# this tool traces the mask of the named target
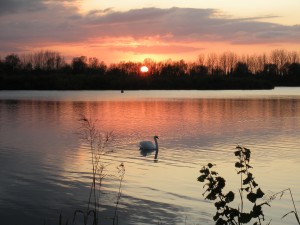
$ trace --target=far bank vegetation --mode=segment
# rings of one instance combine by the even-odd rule
[[[176,61],[170,60],[157,62],[151,59],[146,59],[142,62],[125,62],[113,63],[109,65],[95,57],[89,58],[85,56],[74,57],[69,63],[59,52],[47,50],[43,50],[33,53],[19,55],[15,54],[10,54],[0,58],[0,89],[5,90],[13,89],[60,90],[82,90],[86,89],[101,90],[108,90],[129,89],[133,90],[142,89],[253,89],[272,88],[275,86],[300,86],[300,53],[293,51],[289,51],[282,49],[276,49],[268,54],[236,55],[238,54],[229,51],[219,54],[212,53],[199,55],[196,61],[192,62],[187,62],[183,60]],[[141,73],[140,69],[144,64],[149,68],[149,72],[145,73]]]

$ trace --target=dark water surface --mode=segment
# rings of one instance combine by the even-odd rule
[[[127,170],[123,183],[123,194],[119,207],[119,224],[186,224],[215,224],[212,220],[215,210],[212,203],[202,199],[203,184],[196,181],[200,168],[209,162],[217,163],[217,168],[227,181],[228,188],[237,191],[239,179],[235,173],[233,152],[236,145],[240,144],[252,149],[253,174],[256,180],[264,191],[276,192],[291,187],[296,206],[300,209],[300,88],[277,88],[270,91],[126,91],[122,94],[115,91],[0,91],[0,224],[24,225],[41,224],[58,224],[59,213],[62,211],[64,218],[72,219],[73,212],[77,209],[85,209],[88,199],[92,169],[89,149],[79,138],[76,133],[80,125],[78,120],[81,113],[98,120],[97,124],[99,129],[104,132],[113,131],[115,138],[110,147],[114,152],[105,156],[104,160],[110,163],[106,174],[116,174],[116,166],[123,162]],[[118,183],[114,177],[108,176],[104,183],[101,201],[101,224],[112,224],[111,218],[114,212]],[[272,202],[272,207],[265,210],[266,220],[272,219],[272,224],[297,224],[292,214],[281,220],[284,214],[294,209],[289,196],[285,194],[281,200],[277,199]],[[154,135],[158,135],[160,149],[157,164],[153,160],[154,155],[141,156],[138,147],[139,141],[152,139]]]

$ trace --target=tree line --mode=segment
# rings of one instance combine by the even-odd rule
[[[233,52],[227,51],[220,54],[213,53],[207,54],[200,54],[195,62],[187,62],[183,60],[176,61],[170,60],[157,62],[149,58],[146,59],[142,62],[129,62],[122,61],[118,63],[113,63],[109,65],[95,57],[89,58],[85,56],[74,57],[69,63],[64,58],[59,52],[47,50],[43,50],[33,53],[19,55],[17,54],[10,54],[0,59],[0,78],[2,82],[1,89],[10,89],[14,86],[17,88],[26,89],[30,88],[39,89],[38,84],[35,85],[29,84],[30,78],[34,82],[41,80],[54,79],[58,79],[62,82],[81,82],[90,83],[86,86],[70,87],[72,89],[89,89],[89,85],[93,89],[119,89],[124,83],[124,88],[141,89],[158,89],[162,88],[169,89],[179,89],[181,85],[185,89],[222,89],[222,83],[230,82],[243,83],[243,81],[267,82],[272,86],[289,85],[300,86],[300,53],[293,51],[289,51],[282,49],[276,49],[267,54],[239,55]],[[149,68],[149,72],[145,73],[141,73],[140,68],[143,64]],[[27,81],[27,88],[23,87],[20,80]],[[103,83],[95,86],[91,82],[99,83],[97,79]],[[208,87],[211,82],[217,83],[212,87]],[[206,84],[199,84],[205,80]],[[197,81],[200,86],[193,83]],[[46,89],[45,84],[41,89]],[[167,83],[162,86],[161,82]],[[62,81],[62,77],[67,80]],[[61,87],[57,89],[63,89],[63,85]]]

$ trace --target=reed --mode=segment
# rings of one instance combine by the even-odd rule
[[[91,185],[89,193],[87,208],[84,210],[75,209],[73,216],[72,224],[74,224],[78,216],[81,215],[83,219],[82,224],[86,225],[91,222],[94,225],[98,225],[100,222],[100,218],[99,213],[101,197],[101,190],[104,178],[109,175],[106,172],[106,167],[110,164],[104,163],[103,156],[113,151],[107,149],[108,145],[113,141],[113,132],[103,133],[100,132],[96,125],[97,121],[90,118],[88,118],[84,115],[80,115],[80,119],[79,120],[81,125],[78,133],[81,140],[88,145],[91,157],[92,177]],[[114,177],[117,177],[119,182],[117,198],[113,216],[112,219],[112,225],[118,225],[118,208],[122,194],[122,184],[125,174],[125,167],[122,162],[117,168],[118,174]],[[62,213],[60,213],[59,218],[59,225],[63,225],[62,218]],[[68,225],[68,219],[65,224]]]

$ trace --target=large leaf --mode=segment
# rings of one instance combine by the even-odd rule
[[[218,211],[213,218],[214,221],[218,220],[221,215]]]
[[[227,222],[221,218],[219,218],[216,223],[216,225],[227,225]]]
[[[228,203],[233,201],[234,199],[234,193],[231,191],[229,191],[225,196],[225,201]]]
[[[236,168],[241,168],[245,166],[241,163],[240,162],[236,162],[235,165]]]
[[[252,218],[252,216],[248,213],[240,213],[239,222],[242,223],[249,223]]]
[[[204,167],[200,170],[200,173],[208,175],[209,173],[209,169]]]
[[[261,205],[255,205],[253,208],[253,210],[251,212],[253,218],[256,218],[262,215],[262,209]]]
[[[243,181],[243,185],[247,185],[248,184],[253,180],[252,173],[248,173],[247,178],[246,177]]]
[[[261,192],[263,191],[259,188],[258,187],[256,194],[257,198],[262,198],[264,196],[264,192]]]
[[[241,155],[241,151],[239,150],[234,152],[235,156],[236,156],[240,157]]]
[[[257,197],[255,193],[250,192],[247,196],[247,198],[250,202],[255,203],[257,198]]]
[[[197,180],[200,182],[204,182],[207,177],[207,175],[202,175],[200,176],[199,176]]]
[[[224,201],[218,201],[220,202],[215,202],[215,206],[219,211],[219,209],[224,208],[224,207],[226,204],[226,202]]]

